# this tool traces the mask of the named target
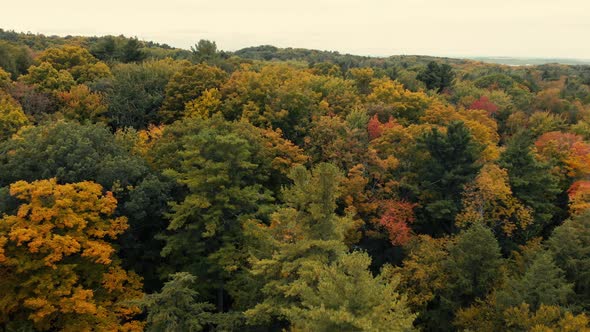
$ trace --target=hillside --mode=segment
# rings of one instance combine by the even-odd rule
[[[589,331],[590,318],[590,66],[559,64],[516,66],[475,60],[405,55],[378,58],[296,48],[250,47],[233,52],[219,51],[215,42],[201,39],[189,50],[123,36],[48,36],[0,30],[0,331]]]

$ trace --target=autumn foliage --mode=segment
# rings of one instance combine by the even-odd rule
[[[141,281],[137,275],[122,270],[117,262],[113,260],[114,249],[109,240],[114,239],[127,228],[126,217],[112,217],[118,202],[109,191],[104,195],[100,185],[90,182],[60,185],[54,179],[31,182],[18,181],[10,186],[10,194],[21,202],[15,214],[4,216],[0,221],[0,273],[3,278],[2,290],[4,295],[0,303],[0,321],[31,319],[36,328],[43,330],[58,328],[70,331],[82,331],[97,328],[108,330],[141,330],[141,323],[132,320],[138,309],[124,302],[140,295]]]
[[[201,40],[188,50],[123,36],[65,37],[22,34],[0,29],[0,331],[321,331],[590,331],[590,68],[579,65],[504,66],[469,60],[420,56],[363,57],[335,52],[264,46],[221,52],[213,41]]]
[[[489,99],[487,96],[481,96],[478,100],[474,101],[469,107],[469,109],[474,110],[482,110],[486,111],[488,115],[492,115],[496,113],[498,111],[499,107],[491,101]]]
[[[403,245],[407,244],[411,237],[411,231],[410,224],[414,222],[415,218],[413,210],[416,204],[405,201],[387,201],[383,203],[383,208],[384,212],[379,220],[379,224],[387,230],[390,240],[393,245]]]

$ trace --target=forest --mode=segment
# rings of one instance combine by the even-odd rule
[[[419,56],[366,57],[315,50],[261,46],[230,52],[218,50],[214,41],[200,40],[189,50],[123,36],[63,37],[0,30],[0,331],[590,331],[590,66],[556,64],[509,66],[468,60]]]

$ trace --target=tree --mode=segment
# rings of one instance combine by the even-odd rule
[[[134,319],[140,309],[126,302],[141,297],[141,283],[138,276],[120,268],[112,247],[107,238],[114,239],[127,229],[127,220],[123,217],[113,217],[117,202],[110,191],[103,195],[101,186],[91,182],[87,182],[59,185],[55,179],[30,182],[20,181],[10,185],[10,194],[18,199],[21,203],[16,214],[3,216],[0,220],[0,275],[3,281],[0,286],[3,296],[0,302],[0,323],[31,320],[36,329],[74,331],[89,330],[93,328],[109,330],[141,330],[142,324]]]
[[[436,61],[432,61],[417,75],[417,79],[425,83],[429,90],[435,90],[440,93],[446,88],[451,87],[455,75],[450,65],[444,63],[439,65]]]
[[[496,114],[499,108],[496,104],[491,101],[490,101],[489,97],[485,96],[481,96],[479,99],[471,103],[471,104],[468,109],[475,110],[482,110],[486,111],[488,115],[492,115]]]
[[[532,211],[523,205],[519,200],[514,197],[508,181],[508,175],[507,171],[493,164],[486,164],[472,183],[467,185],[463,195],[462,210],[457,216],[457,225],[462,226],[473,223],[479,222],[486,224],[499,234],[509,237],[518,229],[522,231],[528,227],[533,221],[532,216]]]
[[[565,311],[555,306],[549,306],[541,305],[537,311],[531,311],[528,305],[524,304],[505,311],[504,315],[507,327],[530,331],[562,331],[566,332],[585,331],[590,330],[590,318],[585,314],[574,315],[570,312]]]
[[[266,128],[280,128],[286,138],[301,146],[309,129],[313,117],[324,115],[329,111],[329,106],[322,102],[322,92],[312,89],[316,83],[314,76],[306,71],[300,70],[284,64],[270,64],[258,70],[244,66],[241,70],[235,71],[227,82],[220,90],[223,96],[222,112],[226,119],[232,120],[241,119],[246,119],[256,126]]]
[[[112,70],[113,74],[112,86],[107,92],[105,97],[108,102],[108,111],[106,115],[110,125],[115,128],[132,127],[138,129],[145,129],[151,124],[157,124],[159,120],[158,112],[164,100],[166,86],[171,78],[181,67],[183,63],[170,60],[161,60],[157,61],[148,61],[137,64],[119,64],[114,66]]]
[[[356,82],[357,89],[360,93],[365,95],[369,94],[371,90],[370,85],[374,77],[374,72],[372,68],[351,68],[347,74]]]
[[[57,99],[53,93],[42,91],[33,85],[28,85],[21,81],[18,81],[11,85],[7,90],[10,94],[21,106],[24,112],[34,123],[38,123],[49,118],[58,110]]]
[[[311,331],[410,331],[414,330],[412,323],[415,317],[406,306],[406,297],[397,290],[397,277],[393,275],[393,280],[387,280],[386,272],[374,278],[369,269],[371,260],[366,253],[355,252],[343,256],[330,265],[319,265],[311,270],[318,276],[303,275],[301,279],[307,280],[300,291],[301,308],[286,309],[286,313],[294,330]]]
[[[0,91],[0,142],[5,140],[9,138],[21,128],[29,124],[29,121],[19,104],[10,96]]]
[[[75,120],[81,123],[88,122],[98,122],[106,120],[103,116],[107,109],[106,105],[103,101],[103,95],[98,93],[93,92],[85,85],[76,85],[66,92],[61,92],[58,94],[58,98],[62,104],[60,110],[66,119],[71,120]]]
[[[246,313],[247,318],[252,322],[268,322],[272,319],[285,319],[287,310],[293,306],[298,308],[299,296],[295,287],[306,266],[314,263],[329,264],[346,251],[346,247],[343,242],[345,229],[350,222],[348,218],[338,216],[334,213],[341,175],[333,165],[321,163],[310,172],[302,166],[292,169],[289,177],[294,183],[291,187],[285,189],[283,195],[287,205],[273,214],[269,226],[253,221],[247,225],[249,233],[258,245],[258,254],[254,258],[252,273],[263,278],[266,282],[263,290],[264,300]]]
[[[455,230],[454,219],[461,209],[461,196],[464,186],[475,178],[482,165],[477,162],[481,148],[473,142],[472,137],[463,122],[456,121],[449,124],[446,129],[446,133],[441,133],[436,127],[425,134],[420,141],[419,148],[428,152],[429,156],[419,170],[418,175],[418,195],[421,207],[417,209],[417,219],[416,223],[419,229],[432,234],[451,233]]]
[[[19,81],[35,86],[38,89],[45,92],[54,93],[61,91],[67,91],[75,84],[75,80],[69,72],[63,69],[59,71],[48,62],[43,62],[36,66],[29,67],[27,74],[19,77]]]
[[[88,50],[79,46],[70,45],[66,45],[58,48],[48,48],[41,53],[36,60],[40,63],[48,63],[54,68],[59,71],[67,71],[75,81],[78,84],[94,82],[100,79],[108,78],[112,75],[106,64],[97,60]]]
[[[127,63],[141,61],[145,56],[141,49],[142,45],[137,38],[129,38],[125,44],[122,51],[122,61]]]
[[[585,180],[581,180],[573,183],[568,190],[568,202],[570,215],[573,217],[585,213],[590,207],[590,181]]]
[[[208,89],[219,88],[226,79],[227,74],[222,70],[216,67],[209,66],[205,64],[199,64],[185,67],[172,76],[165,89],[165,96],[162,107],[160,111],[160,116],[164,122],[169,123],[181,117],[185,107],[186,103],[201,96],[202,93]]]
[[[12,79],[16,79],[18,76],[27,72],[27,68],[33,63],[32,51],[26,46],[4,40],[0,40],[0,67],[11,74]]]
[[[163,240],[156,237],[156,235],[164,232],[168,224],[166,214],[170,212],[169,202],[174,200],[173,190],[176,189],[173,179],[152,175],[148,175],[139,183],[130,189],[124,203],[119,208],[120,213],[128,218],[129,229],[118,238],[119,254],[124,268],[135,271],[143,278],[144,290],[149,293],[160,289],[162,285],[162,277],[161,272],[163,268],[161,252],[165,244]]]
[[[18,180],[30,181],[55,177],[59,183],[70,183],[91,180],[100,184],[109,189],[116,184],[122,188],[138,183],[149,171],[145,161],[138,157],[132,155],[116,142],[112,134],[103,126],[97,124],[89,125],[83,125],[72,122],[59,121],[21,130],[19,137],[0,143],[0,186],[5,186]]]
[[[0,67],[0,89],[5,89],[9,87],[12,83],[11,75],[10,74]]]
[[[322,116],[313,120],[308,135],[305,140],[305,147],[306,151],[312,158],[312,162],[329,162],[346,171],[359,164],[367,162],[368,156],[368,138],[366,129],[365,129],[368,118],[363,110],[351,112],[347,118]],[[355,126],[353,122],[355,118],[360,122]]]
[[[535,257],[528,265],[522,275],[509,278],[505,286],[498,291],[496,295],[497,305],[503,308],[515,307],[525,303],[529,305],[531,309],[536,311],[542,305],[550,305],[564,306],[568,304],[568,299],[573,293],[573,284],[568,284],[564,277],[564,272],[557,266],[550,253],[546,252],[539,252]]]
[[[405,125],[418,122],[418,120],[431,103],[431,99],[425,94],[421,92],[412,92],[405,89],[400,83],[384,78],[370,82],[371,91],[367,98],[367,108],[369,115],[377,115],[381,122],[389,121],[392,117],[401,123]]]
[[[411,230],[409,225],[415,221],[415,218],[413,210],[416,205],[405,201],[398,201],[390,200],[385,202],[384,207],[384,211],[378,223],[387,230],[390,240],[393,245],[406,245],[410,239],[411,234]]]
[[[535,147],[541,159],[554,167],[556,175],[560,177],[561,181],[566,182],[568,186],[572,179],[583,178],[590,175],[590,145],[584,141],[583,137],[570,133],[566,133],[555,131],[542,134],[535,142]]]
[[[216,43],[212,41],[201,39],[195,46],[191,46],[191,50],[193,55],[197,62],[208,62],[215,59],[219,56]]]
[[[236,302],[249,300],[239,298],[242,289],[237,285],[244,280],[247,255],[244,244],[243,225],[250,218],[266,219],[273,208],[271,204],[275,199],[275,193],[282,183],[284,169],[301,163],[306,160],[299,149],[280,137],[273,136],[246,122],[228,122],[217,115],[209,119],[193,118],[167,126],[162,137],[153,149],[162,164],[157,166],[167,170],[163,173],[178,182],[182,194],[176,203],[172,203],[167,231],[162,236],[166,243],[161,255],[168,259],[168,270],[189,272],[204,281],[197,290],[208,300],[215,300],[219,311],[227,309],[228,294]]]
[[[555,259],[556,264],[565,271],[566,279],[570,282],[574,282],[575,302],[580,304],[586,311],[590,306],[590,255],[587,254],[590,249],[590,212],[585,213],[565,222],[554,230],[548,241],[549,250]]]
[[[191,286],[196,282],[196,278],[187,272],[181,272],[170,275],[169,281],[164,284],[161,292],[147,295],[138,303],[147,310],[146,331],[155,332],[196,331],[202,331],[209,325],[215,322],[215,315],[211,312],[214,308],[213,304],[197,302],[198,294]]]
[[[491,230],[478,223],[458,235],[455,243],[450,246],[447,258],[444,262],[444,269],[447,274],[448,282],[441,293],[440,305],[423,315],[430,321],[429,328],[436,330],[449,330],[456,311],[460,308],[469,306],[476,299],[485,297],[491,291],[500,275],[499,269],[501,262],[500,248]]]
[[[364,329],[380,331],[389,329],[410,330],[413,317],[405,305],[404,300],[395,289],[395,284],[384,280],[383,276],[374,278],[367,269],[371,261],[366,254],[358,253],[348,254],[344,240],[345,232],[353,225],[349,216],[342,217],[334,213],[341,175],[337,168],[330,164],[320,163],[310,171],[301,166],[294,168],[289,175],[294,184],[283,193],[287,205],[272,215],[270,226],[252,220],[247,226],[257,246],[256,255],[253,259],[252,273],[265,281],[262,291],[264,297],[260,303],[245,313],[250,323],[289,321],[294,329],[310,329],[322,331],[339,330],[350,331]],[[341,292],[342,296],[334,296],[334,292]]]
[[[540,235],[546,229],[557,209],[555,204],[557,195],[560,191],[558,187],[558,179],[550,173],[549,167],[545,164],[537,160],[531,148],[531,140],[521,133],[513,137],[508,143],[506,149],[502,154],[498,165],[508,170],[509,182],[515,196],[519,199],[527,206],[532,208],[535,222],[528,227],[519,237],[524,241]]]
[[[524,303],[516,307],[511,307],[501,312],[495,312],[488,303],[483,303],[477,307],[471,307],[458,313],[458,317],[455,324],[458,328],[471,331],[493,332],[494,331],[560,331],[567,332],[588,331],[590,328],[590,320],[587,315],[583,313],[576,315],[573,313],[557,306],[553,306],[541,305],[537,311],[532,310],[528,304]]]
[[[435,239],[427,235],[416,235],[405,247],[407,254],[403,261],[402,266],[396,268],[401,280],[400,288],[408,294],[408,302],[412,310],[420,314],[417,321],[417,326],[419,326],[423,320],[421,316],[426,310],[430,303],[436,303],[443,289],[447,286],[449,275],[446,273],[444,265],[448,255],[449,239],[445,238]]]

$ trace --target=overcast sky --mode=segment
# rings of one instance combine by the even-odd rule
[[[249,46],[269,44],[281,47],[297,47],[330,50],[363,55],[423,54],[449,56],[504,56],[590,58],[590,0],[366,0],[362,1],[344,0],[124,0],[36,0],[0,0],[0,28],[38,33],[64,35],[90,35],[123,34],[185,48],[202,39],[214,40],[221,50],[234,50]]]

